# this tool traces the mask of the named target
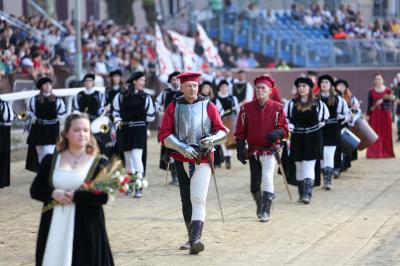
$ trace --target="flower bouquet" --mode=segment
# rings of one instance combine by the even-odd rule
[[[122,166],[121,161],[114,161],[109,167],[103,168],[95,178],[91,180],[87,180],[83,183],[79,189],[80,190],[93,192],[95,194],[106,193],[110,195],[110,196],[114,196],[117,192],[124,193],[129,190],[129,185],[131,178],[126,174],[124,169]],[[54,207],[62,204],[58,202],[53,199],[50,203],[45,206],[42,211],[43,213],[54,208]]]

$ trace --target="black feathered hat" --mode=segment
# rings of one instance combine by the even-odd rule
[[[335,83],[335,87],[339,85],[337,84],[343,84],[347,89],[349,87],[348,82],[346,80],[342,79],[338,79]]]
[[[92,79],[94,82],[95,78],[95,74],[93,73],[88,73],[83,77],[82,82],[83,82],[88,78]]]
[[[225,85],[229,86],[229,85],[228,81],[224,79],[225,80],[221,80],[218,85],[217,88],[218,92],[220,88],[220,87],[225,84]]]
[[[130,77],[127,79],[126,83],[131,83],[136,80],[140,79],[140,78],[145,76],[144,72],[140,71],[135,71],[137,72],[132,73]]]
[[[109,73],[109,77],[113,77],[112,76],[118,75],[122,77],[123,75],[121,70],[119,69],[115,69],[117,70],[112,71]]]
[[[168,78],[167,82],[168,81],[169,84],[174,76],[175,77],[179,75],[181,73],[179,71],[175,71],[173,72],[170,74],[169,74]]]
[[[38,89],[40,90],[42,86],[46,83],[53,83],[52,79],[48,77],[41,77],[43,78],[39,78],[36,83],[37,90]]]
[[[306,77],[301,77],[297,78],[294,82],[294,83],[297,89],[300,86],[298,85],[302,83],[308,85],[310,88],[311,90],[314,86],[314,85],[313,81],[310,78]]]
[[[318,81],[318,86],[321,87],[322,80],[328,80],[330,83],[332,87],[334,85],[334,81],[333,77],[327,74],[326,74],[324,75],[319,76]]]

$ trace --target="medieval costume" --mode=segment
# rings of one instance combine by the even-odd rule
[[[244,71],[239,71],[239,73],[240,79],[236,79],[233,84],[232,91],[232,95],[236,97],[237,97],[238,100],[240,105],[241,106],[247,102],[249,102],[253,100],[254,94],[254,90],[251,84],[246,80],[244,75],[245,75]]]
[[[168,76],[168,82],[169,84],[167,88],[165,89],[157,96],[155,105],[158,113],[160,115],[161,121],[163,115],[169,104],[177,99],[182,93],[179,87],[179,82],[175,80],[171,85],[172,79],[176,79],[176,78],[181,72],[175,71]],[[170,170],[171,172],[172,182],[171,180],[170,185],[179,185],[177,176],[175,166],[173,162],[173,158],[170,157],[168,151],[163,144],[161,147],[159,168],[165,170]]]
[[[42,86],[46,84],[52,84],[52,79],[45,77],[39,79],[36,84],[36,87],[41,90],[39,94],[33,97],[28,101],[27,106],[28,118],[32,123],[27,141],[28,146],[28,150],[26,164],[26,169],[35,172],[37,172],[39,164],[46,154],[52,154],[54,151],[56,142],[58,141],[60,128],[59,120],[66,112],[64,101],[59,97],[55,96],[51,91],[48,93],[42,93]]]
[[[10,145],[11,147],[10,134],[11,124],[14,118],[14,114],[10,104],[0,99],[0,189],[10,185]]]
[[[125,89],[121,79],[123,75],[121,70],[117,69],[109,73],[109,76],[111,80],[111,82],[110,86],[106,88],[105,95],[105,104],[109,109],[108,113],[108,117],[113,121],[112,111],[112,104],[114,99],[116,95]],[[109,158],[112,156],[118,156],[122,157],[118,149],[118,145],[116,137],[116,129],[114,126],[110,125],[110,130],[108,134],[110,138],[112,145],[112,146],[109,150],[108,154],[106,154]],[[115,77],[119,77],[119,83],[114,83],[114,81]],[[106,137],[108,136],[103,136]]]
[[[391,158],[395,157],[393,146],[392,129],[392,119],[393,97],[392,92],[389,88],[385,88],[382,91],[378,91],[375,89],[370,90],[368,96],[368,105],[367,114],[369,117],[369,124],[372,128],[379,136],[378,140],[372,144],[367,148],[367,158]]]
[[[341,125],[341,129],[346,127],[349,128],[353,127],[356,121],[361,117],[362,113],[358,99],[352,94],[349,88],[347,81],[342,79],[338,79],[335,83],[336,92],[344,99],[348,107],[351,112],[351,117],[348,123]],[[342,151],[339,145],[335,153],[335,161],[334,165],[335,165],[336,175],[334,173],[334,177],[339,177],[338,173],[345,171],[351,167],[351,161],[356,160],[358,156],[357,149],[354,150],[352,154],[347,154],[342,152]],[[339,90],[343,86],[344,90],[343,92]],[[336,169],[341,169],[338,172]]]
[[[234,96],[229,94],[229,85],[226,80],[222,80],[218,86],[218,93],[216,99],[220,104],[222,108],[221,114],[221,118],[224,124],[230,131],[227,138],[227,143],[220,145],[225,163],[226,168],[229,169],[231,168],[231,162],[232,150],[230,149],[235,149],[236,145],[235,146],[234,135],[236,128],[236,123],[238,114],[240,110],[238,99]],[[220,88],[223,87],[223,89]]]
[[[155,117],[155,110],[153,102],[150,96],[142,90],[144,88],[136,88],[133,82],[145,77],[143,72],[134,72],[127,81],[128,85],[127,89],[117,94],[114,99],[113,104],[113,112],[114,122],[117,129],[117,135],[119,147],[119,150],[124,153],[125,165],[126,171],[130,174],[134,174],[141,177],[145,176],[146,157],[147,149],[147,127],[148,123],[154,121]],[[135,197],[140,198],[142,195],[142,188],[135,188]]]
[[[99,265],[109,266],[114,265],[111,251],[106,231],[105,220],[102,204],[106,204],[109,195],[101,192],[96,194],[90,191],[78,190],[84,181],[92,180],[96,177],[100,170],[106,166],[107,160],[98,156],[93,158],[81,169],[74,171],[62,169],[59,165],[60,156],[56,153],[53,155],[48,155],[44,158],[37,175],[32,184],[30,190],[31,197],[36,200],[43,202],[43,206],[47,206],[52,200],[52,194],[55,189],[61,189],[67,191],[74,191],[73,204],[63,205],[58,205],[53,208],[42,213],[38,233],[36,249],[36,265],[64,265],[101,266]]]
[[[103,93],[94,89],[95,74],[88,73],[84,77],[82,82],[85,87],[85,89],[77,94],[73,99],[72,108],[75,112],[87,113],[91,122],[92,122],[101,115],[102,115],[104,110],[105,104],[105,97]],[[109,155],[111,147],[110,146],[111,142],[109,133],[104,134],[96,132],[94,135],[97,141],[99,147],[102,154]]]
[[[310,91],[308,97],[308,102],[302,102],[301,97],[297,96],[289,101],[286,107],[286,117],[289,124],[289,128],[291,132],[290,147],[290,154],[289,159],[294,161],[295,175],[287,175],[289,183],[298,187],[299,201],[309,205],[312,195],[312,190],[314,186],[320,186],[319,166],[318,162],[323,158],[323,136],[321,128],[329,117],[329,111],[326,105],[321,101],[314,98],[312,93],[313,83],[310,78],[299,77],[295,81],[295,85],[298,89],[301,86],[308,86]]]
[[[274,147],[280,140],[287,136],[288,130],[287,124],[283,108],[281,104],[269,99],[267,95],[265,104],[261,104],[259,99],[254,100],[242,106],[238,118],[235,135],[237,146],[237,156],[239,161],[246,164],[245,159],[248,156],[250,164],[250,175],[251,179],[250,186],[250,190],[256,203],[257,209],[256,213],[261,222],[266,222],[269,220],[272,201],[275,197],[274,192],[274,184],[273,179],[275,166]],[[269,76],[260,76],[253,81],[257,91],[260,84],[265,84],[270,91],[274,86],[274,80]],[[245,154],[245,140],[248,144],[248,154]]]
[[[201,95],[194,96],[194,102],[189,102],[183,95],[168,106],[165,113],[160,130],[160,140],[167,148],[172,150],[171,154],[174,159],[179,181],[179,186],[182,205],[182,211],[189,237],[190,249],[190,254],[197,254],[204,250],[204,245],[200,240],[206,213],[205,209],[207,193],[213,164],[212,160],[213,146],[224,142],[227,130],[223,125],[217,109],[213,103]],[[186,88],[186,82],[197,82],[201,74],[193,73],[183,73],[178,76],[181,82],[181,90]],[[188,245],[184,245],[181,249],[186,249]]]
[[[329,118],[325,121],[325,125],[322,130],[323,134],[323,141],[324,145],[323,150],[323,159],[321,162],[321,167],[323,174],[324,183],[323,188],[330,191],[332,183],[332,178],[334,174],[335,151],[340,144],[341,126],[344,122],[350,120],[351,114],[347,104],[341,96],[335,94],[333,90],[334,81],[330,75],[321,75],[318,80],[318,84],[321,89],[320,93],[318,96],[321,101],[325,103],[329,110]],[[328,83],[330,87],[328,91],[324,91],[323,85],[320,85],[324,82]]]

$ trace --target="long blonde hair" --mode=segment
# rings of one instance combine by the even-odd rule
[[[68,149],[69,145],[68,140],[66,136],[68,132],[71,127],[73,121],[79,119],[85,119],[90,122],[88,115],[84,113],[73,113],[75,114],[70,114],[66,119],[64,127],[60,135],[60,138],[56,146],[57,147],[57,151],[60,153]],[[99,153],[99,149],[97,143],[97,142],[92,133],[91,131],[90,133],[90,137],[89,141],[86,146],[86,152],[90,155],[96,155]]]

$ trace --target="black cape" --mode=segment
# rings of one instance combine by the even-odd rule
[[[72,265],[81,266],[105,266],[114,265],[113,259],[106,231],[105,220],[102,205],[106,203],[108,199],[108,194],[102,194],[96,195],[91,192],[77,190],[74,195],[74,201],[76,205],[72,261]],[[30,190],[31,197],[39,201],[43,202],[45,207],[52,199],[51,194],[54,189],[52,182],[52,177],[56,156],[57,155],[46,155],[43,160],[40,166],[39,171],[32,184]],[[36,251],[36,265],[42,265],[43,258],[49,230],[51,223],[53,211],[49,211],[42,213],[38,233]],[[107,165],[107,160],[102,157],[96,157],[87,177],[92,179],[97,176],[100,170]]]

